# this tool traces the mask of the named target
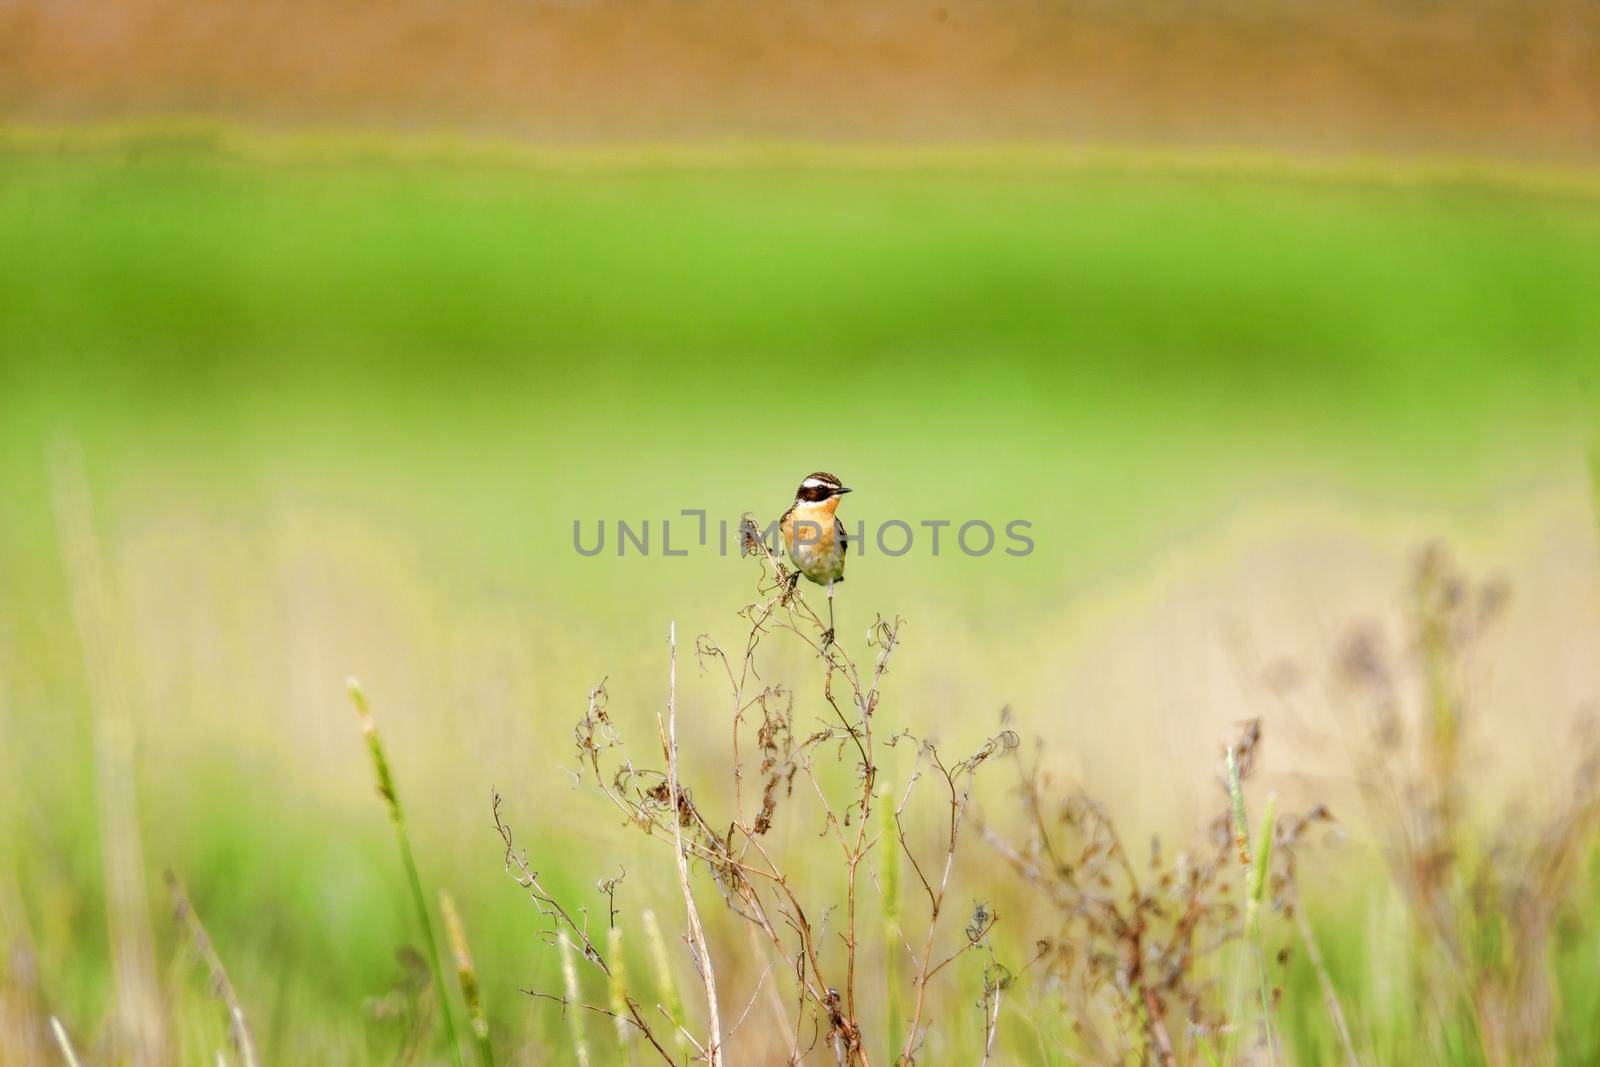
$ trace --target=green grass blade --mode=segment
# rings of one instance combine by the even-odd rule
[[[438,996],[441,1020],[457,1067],[465,1067],[455,1026],[448,987],[446,983],[428,906],[410,842],[403,811],[396,791],[390,766],[364,692],[356,679],[350,678],[347,683],[348,692],[359,717],[373,763],[379,793],[385,803],[395,830],[402,859]]]

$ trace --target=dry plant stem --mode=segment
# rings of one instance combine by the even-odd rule
[[[1139,1008],[1150,1045],[1162,1067],[1176,1067],[1176,1055],[1163,1018],[1163,1011],[1160,999],[1150,984],[1145,963],[1144,929],[1136,915],[1126,934],[1129,944],[1129,955],[1133,962],[1130,969],[1130,979],[1139,999]],[[1129,884],[1131,897],[1135,900],[1143,899],[1143,891],[1131,862],[1114,830],[1109,830],[1113,854],[1119,857]]]
[[[1415,941],[1417,993],[1433,1007],[1431,1039],[1457,1055],[1462,1038],[1474,1043],[1483,1062],[1493,1065],[1557,1062],[1561,1048],[1560,1013],[1548,966],[1556,917],[1573,903],[1576,873],[1600,831],[1600,745],[1593,736],[1580,740],[1571,795],[1547,815],[1508,807],[1487,827],[1467,810],[1474,783],[1470,774],[1474,653],[1488,625],[1500,615],[1508,593],[1503,581],[1475,581],[1460,570],[1443,547],[1434,543],[1419,553],[1413,566],[1408,641],[1400,646],[1369,626],[1352,629],[1340,656],[1339,676],[1348,692],[1366,706],[1371,734],[1360,753],[1361,784],[1385,843],[1392,876],[1402,891]],[[1492,955],[1480,950],[1491,936],[1499,947]]]
[[[732,863],[741,875],[753,875],[772,882],[789,909],[785,921],[798,935],[805,964],[795,976],[803,992],[820,1010],[833,1016],[838,1010],[821,978],[822,970],[814,938],[799,900],[759,840],[759,825],[754,831],[744,822],[742,794],[743,767],[739,743],[739,726],[744,712],[773,693],[768,689],[748,703],[743,695],[754,672],[754,652],[779,606],[794,606],[787,591],[773,596],[747,612],[751,623],[738,674],[720,649],[713,652],[722,663],[729,681],[734,710],[733,729],[736,826],[744,840],[744,855],[753,847],[767,867],[763,869],[747,865],[742,858],[696,853],[701,859],[713,864]],[[781,955],[788,954],[781,934],[766,913],[765,907],[752,893],[746,917],[763,931]],[[869,764],[866,747],[829,695],[829,702],[861,752],[864,765]],[[828,824],[837,834],[839,822],[807,765],[805,769],[827,813]],[[791,623],[776,624],[805,639],[822,655],[828,656],[830,677],[834,660],[827,653],[837,647],[836,643],[826,652]],[[776,573],[781,573],[781,565],[763,543],[760,551]],[[811,622],[821,631],[821,620],[806,607]],[[681,837],[675,837],[673,844],[681,849]],[[841,836],[840,841],[848,857],[849,849]],[[806,977],[806,966],[816,980]],[[857,1058],[866,1063],[864,1051]],[[793,1033],[796,1028],[785,1027],[786,1032]],[[655,834],[648,825],[645,832]]]
[[[699,915],[689,878],[687,855],[683,841],[681,819],[676,815],[680,811],[676,732],[676,648],[675,623],[669,627],[669,690],[665,720],[657,714],[663,752],[668,768],[668,791],[674,836],[675,854],[680,890],[685,902],[689,939],[697,957],[696,964],[703,982],[707,1004],[709,1032],[706,1047],[708,1067],[718,1067],[723,1061],[721,1046],[721,1026],[717,990],[712,959]]]
[[[1299,933],[1307,951],[1308,958],[1318,978],[1329,1012],[1340,1039],[1345,1056],[1346,1067],[1359,1067],[1360,1062],[1355,1050],[1351,1034],[1335,987],[1322,955],[1314,929],[1302,907],[1298,906],[1293,909]]]
[[[115,1027],[113,1045],[131,1067],[160,1067],[166,1059],[167,1026],[156,969],[134,771],[135,735],[121,650],[115,638],[113,598],[95,530],[92,504],[82,457],[75,443],[66,439],[55,446],[50,457],[53,502],[73,618],[79,638],[90,695],[98,820],[105,866],[107,922],[115,984]]]
[[[50,1025],[55,1040],[68,1067],[82,1067],[71,1043],[70,1039],[63,1025],[57,1017],[51,1016]]]
[[[1256,878],[1250,878],[1249,837],[1238,832],[1235,799],[1243,800],[1235,781],[1251,773],[1259,740],[1259,723],[1249,721],[1232,747],[1231,772],[1219,775],[1225,804],[1193,844],[1168,857],[1158,839],[1152,839],[1148,865],[1135,861],[1105,807],[1078,788],[1055,796],[1043,759],[1017,760],[1019,794],[1026,823],[1020,843],[1006,841],[993,827],[980,824],[980,831],[1002,860],[1053,906],[1059,925],[1054,937],[1039,941],[1040,955],[1085,1062],[1154,1064],[1169,1067],[1203,1053],[1215,1064],[1218,1036],[1239,1034],[1239,994],[1247,1011],[1254,996],[1250,964],[1254,924],[1242,920],[1247,906],[1283,911],[1293,901],[1295,848],[1309,825],[1332,818],[1321,806],[1284,821],[1262,820],[1275,829],[1257,844]],[[1235,979],[1217,979],[1207,963],[1238,965]],[[1238,863],[1248,872],[1243,900],[1234,880]],[[1178,1046],[1176,1026],[1183,1026],[1184,1045]]]
[[[409,839],[405,817],[395,786],[391,769],[364,691],[354,677],[347,680],[347,690],[357,713],[373,764],[379,795],[384,801],[394,827],[408,883],[433,977],[445,1034],[457,1067],[465,1067],[455,1026],[448,987],[446,983],[429,909]]]
[[[242,1005],[210,938],[191,902],[181,881],[174,872],[168,871],[165,876],[177,920],[186,927],[192,944],[206,968],[211,985],[227,1010],[231,1037],[243,1067],[257,1067],[259,1062]]]
[[[850,1027],[854,1058],[863,1065],[871,1062],[860,1040],[856,995],[857,955],[857,901],[860,865],[879,839],[868,839],[872,800],[875,792],[877,769],[873,756],[872,714],[877,705],[879,686],[898,639],[899,621],[878,627],[881,651],[875,663],[870,686],[864,691],[855,663],[832,638],[833,625],[824,628],[819,616],[801,599],[800,604],[812,624],[825,635],[820,645],[791,625],[790,629],[809,643],[825,661],[824,697],[860,755],[860,798],[855,804],[856,832],[854,842],[847,842],[838,829],[839,823],[807,763],[806,769],[842,846],[847,873],[846,892],[846,978],[845,1009]],[[836,671],[844,674],[852,690],[858,720],[842,711],[833,693],[833,680]],[[768,563],[776,563],[768,552]]]
[[[1176,1067],[1176,1059],[1171,1040],[1161,1016],[1161,1006],[1157,997],[1141,977],[1139,987],[1143,1002],[1146,1026],[1150,1034],[1150,1038],[1162,1067]]]
[[[503,840],[505,865],[519,885],[527,891],[540,911],[556,923],[558,936],[570,935],[571,941],[579,947],[584,958],[610,980],[613,971],[604,956],[595,946],[584,928],[544,887],[537,872],[532,869],[525,853],[515,847],[512,830],[501,815],[502,797],[491,790],[491,809],[495,828]],[[664,1047],[646,1018],[637,1000],[629,996],[626,1000],[628,1020],[668,1065],[677,1061]],[[523,988],[522,993],[536,998],[552,1000],[565,1006],[570,1000]],[[610,1016],[615,1014],[608,1009],[576,1002],[573,1006]],[[647,930],[654,930],[654,938],[659,941],[659,930],[652,915],[647,913]],[[668,1015],[678,1028],[680,1037],[688,1037],[681,1029],[680,1020]],[[674,989],[671,998],[677,1001]]]
[[[930,914],[914,981],[915,992],[911,1020],[897,1062],[912,1063],[921,1038],[921,1023],[926,1007],[926,992],[929,981],[960,954],[975,945],[988,928],[977,930],[977,936],[968,935],[966,942],[940,963],[934,964],[933,946],[939,920],[943,910],[953,869],[958,834],[971,787],[970,766],[966,771],[966,788],[959,787],[956,778],[964,773],[960,764],[954,772],[944,764],[938,753],[929,746],[924,746],[928,761],[942,777],[949,808],[943,864],[936,887],[929,880],[908,842],[902,818],[903,811],[921,774],[914,773],[894,813],[897,839],[929,901]]]
[[[739,1029],[749,1016],[767,983],[773,969],[773,963],[769,962],[762,970],[757,980],[757,986],[751,993],[746,1005],[724,1035],[724,1041],[732,1037]]]
[[[1161,1001],[1151,986],[1145,964],[1144,929],[1136,914],[1128,934],[1133,962],[1131,978],[1139,994],[1147,1033],[1162,1067],[1176,1067],[1176,1057],[1169,1033],[1164,1023]],[[1119,859],[1130,888],[1130,894],[1134,900],[1142,899],[1144,895],[1136,870],[1115,829],[1107,819],[1106,828],[1112,853]]]
[[[877,770],[873,721],[881,682],[898,639],[899,622],[876,621],[868,641],[879,651],[870,674],[859,669],[840,643],[822,640],[827,627],[798,594],[777,557],[754,537],[745,544],[765,560],[758,586],[760,599],[740,613],[749,624],[739,663],[704,636],[695,646],[703,670],[712,662],[721,664],[731,695],[734,762],[732,770],[733,818],[716,826],[682,784],[675,740],[676,680],[675,633],[672,639],[672,686],[665,715],[657,715],[659,742],[667,766],[660,770],[637,767],[622,754],[623,742],[608,713],[603,684],[591,692],[588,711],[576,729],[579,757],[602,795],[641,833],[671,846],[688,915],[688,938],[704,983],[710,976],[700,916],[689,885],[688,868],[703,862],[726,906],[760,933],[783,961],[795,995],[793,1024],[784,1035],[804,1033],[808,1022],[816,1024],[809,1048],[791,1044],[791,1062],[799,1062],[822,1044],[842,1067],[871,1067],[857,1005],[862,864],[886,834],[871,814],[876,799]],[[797,783],[822,814],[821,836],[835,843],[846,875],[839,926],[831,934],[842,941],[842,960],[825,953],[826,926],[817,924],[800,890],[807,882],[784,870],[764,840],[781,802],[794,798]],[[805,642],[821,662],[827,715],[808,736],[797,733],[790,690],[760,681],[754,654],[764,638],[781,630]],[[919,744],[919,761],[935,761],[956,799],[947,852],[952,850],[973,768],[1009,743],[996,737],[966,761],[946,766],[930,744]],[[759,810],[752,813],[743,796],[745,740],[740,730],[745,716],[758,713],[762,784]],[[987,921],[949,956],[938,956],[931,936],[917,970],[924,984],[980,939],[992,923]],[[821,755],[836,753],[839,762],[856,770],[846,802],[830,793],[831,779],[820,773]],[[709,1059],[728,1032],[715,1032],[705,1051]],[[947,856],[943,881],[947,888],[953,864]],[[915,776],[899,806],[904,808],[916,780]],[[837,685],[849,685],[848,705]],[[896,818],[894,837],[903,836]]]
[[[985,1013],[985,1037],[980,1067],[986,1067],[992,1055],[998,1030],[998,1024],[1003,993],[1002,989],[996,988],[986,996],[984,1005]]]
[[[619,1018],[616,1012],[606,1007],[592,1004],[566,996],[560,996],[537,990],[522,988],[518,991],[535,999],[547,1000],[560,1005],[565,1009],[569,1007],[605,1016],[614,1020]],[[668,1064],[677,1064],[678,1060],[665,1050],[640,1014],[638,1004],[630,999],[628,1015],[621,1017],[624,1023],[635,1028]],[[703,1055],[703,1049],[685,1032],[681,1035]]]
[[[777,987],[776,983],[764,983],[767,997],[775,1025],[782,1036],[785,1046],[790,1049],[789,1057],[791,1062],[797,1061],[798,1055],[795,1031],[789,1020]],[[757,926],[748,923],[746,927],[752,951],[752,959],[765,959],[766,952],[757,935]]]

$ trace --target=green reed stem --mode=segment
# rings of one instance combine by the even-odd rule
[[[1246,866],[1246,916],[1257,964],[1262,1012],[1270,1063],[1277,1064],[1276,1045],[1272,1022],[1270,986],[1265,959],[1265,952],[1259,914],[1267,883],[1267,869],[1270,859],[1276,812],[1276,799],[1269,797],[1253,860],[1248,849],[1250,840],[1247,811],[1235,753],[1230,746],[1226,756],[1226,774],[1233,815],[1235,838],[1241,862]]]
[[[459,984],[480,1067],[494,1067],[494,1058],[486,1015],[482,1003],[480,989],[466,934],[452,895],[442,888],[439,892],[440,911],[445,923],[446,933],[456,965]]]
[[[885,1009],[887,1014],[888,1046],[887,1064],[895,1063],[904,1041],[900,983],[902,935],[900,889],[900,850],[891,783],[885,781],[880,795],[879,806],[881,848],[885,850],[882,866],[882,878],[885,969]]]
[[[427,902],[409,839],[404,815],[378,731],[364,692],[356,678],[347,680],[347,689],[360,721],[373,763],[379,795],[384,801],[395,829],[400,851],[434,979],[443,1024],[456,1066],[465,1067],[455,1026],[450,999]]]

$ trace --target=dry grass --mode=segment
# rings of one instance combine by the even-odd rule
[[[1342,639],[1329,694],[1351,733],[1360,794],[1405,917],[1406,946],[1371,946],[1367,966],[1392,972],[1416,1021],[1400,1054],[1372,1038],[1375,991],[1322,942],[1345,934],[1311,920],[1298,876],[1308,832],[1331,819],[1322,806],[1285,816],[1261,789],[1261,730],[1251,721],[1217,755],[1213,815],[1184,849],[1135,846],[1112,807],[1053,773],[1037,747],[1025,756],[1010,725],[963,760],[904,730],[884,682],[902,637],[901,621],[874,620],[865,664],[822,636],[825,628],[778,560],[758,544],[757,600],[742,611],[743,637],[732,653],[701,636],[694,657],[705,676],[723,681],[730,759],[679,760],[677,641],[651,752],[635,764],[600,685],[574,732],[593,811],[616,813],[652,847],[666,878],[624,871],[601,882],[606,928],[593,932],[588,908],[550,889],[515,845],[498,795],[492,807],[508,867],[548,921],[548,939],[561,955],[562,992],[533,991],[568,1013],[563,1057],[580,1063],[661,1062],[1008,1063],[1034,1060],[1019,1032],[1054,1028],[1064,1056],[1085,1063],[1236,1064],[1318,1062],[1317,1047],[1350,1064],[1425,1061],[1492,1065],[1560,1062],[1573,1023],[1556,963],[1562,926],[1595,921],[1584,892],[1600,826],[1600,756],[1587,734],[1568,750],[1572,787],[1546,789],[1539,805],[1512,805],[1474,786],[1477,771],[1500,754],[1475,709],[1477,652],[1510,601],[1503,581],[1473,581],[1437,546],[1416,555],[1402,636],[1359,625]],[[510,1046],[511,1023],[489,1024],[461,918],[447,894],[438,898],[459,983],[447,986],[390,761],[359,690],[354,691],[380,794],[394,823],[425,949],[413,970],[434,980],[399,1061],[423,1064],[442,1049],[461,1059],[450,1017],[459,994],[481,1063]],[[1,1004],[19,1063],[74,1062],[136,1063],[114,999],[98,1038],[78,1039],[57,1021],[17,941]],[[202,964],[239,1063],[258,1062],[246,1012],[251,990],[237,989],[185,892],[174,880],[177,925]],[[92,572],[87,490],[64,467],[61,518],[78,578]],[[967,847],[979,769],[1012,763],[1017,804],[987,808],[977,827],[989,850]],[[680,936],[669,943],[650,911],[634,926],[636,881],[674,886]],[[148,991],[161,1018],[185,1024],[180,991],[152,970]],[[1316,1038],[1293,1024],[1297,996],[1316,1003]],[[593,1043],[584,1015],[605,1015],[615,1040]],[[605,978],[604,999],[585,994],[580,965]],[[651,949],[652,969],[628,966],[636,945]],[[985,867],[984,855],[1001,859],[1015,878]],[[776,667],[800,672],[798,685],[777,681]],[[1299,940],[1310,978],[1296,980]],[[985,895],[965,908],[963,882]]]
[[[965,953],[980,952],[981,1063],[995,1051],[1006,993],[1020,980],[1070,1027],[1072,1055],[1090,1063],[1241,1064],[1296,1061],[1274,1024],[1300,942],[1320,996],[1326,1042],[1346,1065],[1385,1062],[1374,1048],[1359,1042],[1315,925],[1305,912],[1297,871],[1308,832],[1333,820],[1325,805],[1281,817],[1270,794],[1252,834],[1245,790],[1259,763],[1260,723],[1246,722],[1217,759],[1216,812],[1195,842],[1173,854],[1153,837],[1147,858],[1133,855],[1106,805],[1053,779],[1039,753],[1024,759],[1009,728],[965,760],[948,764],[935,747],[900,731],[882,742],[881,684],[901,628],[878,619],[870,634],[877,659],[865,678],[845,651],[822,640],[824,625],[792,591],[783,566],[752,538],[751,549],[763,555],[762,599],[741,613],[750,626],[740,655],[732,657],[703,636],[696,652],[728,679],[733,760],[720,793],[679,783],[673,740],[674,680],[659,741],[664,770],[634,764],[608,708],[605,686],[596,687],[576,733],[589,784],[635,827],[672,850],[687,915],[684,941],[706,994],[705,1030],[686,1037],[699,1059],[716,1063],[761,996],[770,966],[731,1027],[722,1028],[712,953],[737,950],[705,939],[691,869],[755,932],[755,966],[771,942],[794,1014],[783,1030],[791,1035],[787,1063],[871,1064],[876,1031],[888,1032],[891,1063],[918,1063],[932,1025],[950,1025],[947,997],[930,1014],[929,983]],[[1360,627],[1346,641],[1339,682],[1368,701],[1373,732],[1357,753],[1365,795],[1418,949],[1411,996],[1427,1023],[1412,1039],[1419,1054],[1494,1065],[1556,1062],[1558,1014],[1550,936],[1560,918],[1574,914],[1580,860],[1593,852],[1600,815],[1593,749],[1583,748],[1570,798],[1542,821],[1517,808],[1467,814],[1464,656],[1506,599],[1502,583],[1469,584],[1437,547],[1417,556],[1405,670]],[[983,821],[981,835],[1011,871],[1049,906],[1055,928],[1009,966],[990,937],[999,918],[988,903],[978,903],[960,936],[939,933],[976,769],[1002,754],[1015,763],[1021,816]],[[808,735],[796,730],[795,691],[762,678],[754,654],[774,634],[799,638],[819,663],[830,721]],[[871,856],[889,947],[869,979],[858,951],[860,872]],[[918,781],[926,777],[949,811],[933,857],[913,847],[907,815]],[[902,743],[918,745],[917,768],[903,794],[879,793],[880,751]],[[664,1028],[640,1003],[626,998],[582,1008],[630,1021],[668,1063]],[[801,800],[821,814],[822,831],[786,853],[763,844],[781,818],[803,819]],[[901,854],[928,903],[922,937],[904,936],[898,870]],[[580,938],[590,962],[611,973],[573,914],[535,888],[542,909]],[[879,1018],[864,1012],[857,988],[888,983]],[[828,904],[808,896],[818,884],[836,886],[843,897]],[[754,789],[746,795],[746,758],[759,759]],[[902,958],[913,974],[902,998],[896,985]],[[830,778],[821,768],[823,754],[848,771]],[[616,923],[615,884],[607,885],[609,922]],[[1413,679],[1419,699],[1409,707],[1400,692]],[[754,754],[739,736],[754,721]]]
[[[132,1067],[160,1067],[169,1054],[169,1018],[156,975],[154,941],[146,884],[145,860],[134,779],[134,727],[122,649],[113,636],[115,604],[100,547],[82,456],[72,441],[57,442],[51,473],[59,541],[94,714],[95,779],[106,883],[107,916],[116,979],[114,1020],[107,1036],[108,1055]]]
[[[927,901],[927,919],[920,929],[906,929],[896,917],[885,956],[908,962],[910,1016],[889,1030],[904,1037],[888,1046],[887,1061],[917,1063],[931,1024],[929,986],[964,953],[983,948],[999,917],[980,903],[959,935],[946,933],[950,884],[977,769],[1016,744],[1015,734],[1005,730],[965,759],[947,760],[933,743],[884,726],[881,686],[899,639],[901,621],[875,620],[867,641],[875,656],[869,668],[861,668],[797,590],[796,576],[775,556],[747,517],[741,531],[746,552],[760,559],[759,600],[740,613],[749,627],[738,651],[731,655],[704,635],[694,649],[702,667],[726,677],[733,758],[724,789],[716,793],[680,782],[676,735],[676,642],[672,641],[666,710],[658,720],[659,768],[635,765],[608,710],[605,685],[595,687],[576,731],[578,755],[590,783],[630,824],[671,850],[684,909],[684,941],[704,992],[705,1024],[700,1035],[675,1027],[709,1065],[725,1062],[727,1044],[753,1012],[769,977],[787,987],[771,1000],[786,1033],[785,1061],[797,1065],[823,1049],[840,1065],[870,1067],[880,1039],[859,995],[874,980],[865,970],[865,901],[874,888],[893,884],[887,873],[869,878],[871,867],[906,862]],[[704,930],[692,870],[702,875],[730,911],[753,929],[760,954],[774,954],[740,1015],[725,1015],[712,945]],[[809,728],[797,721],[794,689],[764,678],[757,649],[779,637],[801,642],[818,664],[827,719]],[[602,957],[584,925],[546,891],[514,848],[495,799],[495,818],[518,876],[562,938],[573,935],[589,962],[612,978],[619,965]],[[613,995],[613,1006],[580,1005],[631,1024],[666,1062],[677,1062],[666,1048],[674,1033],[627,995]],[[785,819],[820,818],[821,830],[803,855],[789,855],[767,844],[782,815]],[[914,845],[908,826],[913,801],[929,791],[942,828],[931,852]],[[894,795],[879,789],[885,753],[903,746],[917,752],[905,789]],[[998,1014],[998,983],[985,983],[991,1027]],[[829,883],[839,883],[838,898],[817,895]],[[614,899],[607,918],[615,929]]]
[[[503,4],[480,0],[444,7],[419,0],[390,4],[220,1],[200,8],[167,0],[124,0],[111,9],[86,9],[52,0],[23,0],[0,9],[0,106],[13,117],[48,118],[174,113],[347,124],[440,125],[521,132],[555,139],[711,137],[981,138],[1079,137],[1186,143],[1201,141],[1334,149],[1404,147],[1494,154],[1592,158],[1600,135],[1595,51],[1600,25],[1593,4],[1563,0],[1532,5],[1490,0],[1450,6],[1372,2],[1317,7],[1280,0],[1243,6],[1217,0],[1201,5],[955,0],[749,4],[728,0]]]
[[[566,1012],[572,1063],[632,1062],[642,1052],[665,1063],[776,1061],[848,1065],[942,1063],[960,1046],[978,1063],[1007,1062],[1007,1030],[1052,1015],[1074,1063],[1187,1065],[1304,1062],[1280,1027],[1298,937],[1316,981],[1329,1042],[1346,1064],[1387,1062],[1347,1019],[1350,973],[1329,967],[1296,876],[1309,830],[1332,821],[1324,806],[1279,817],[1276,798],[1250,800],[1262,757],[1260,723],[1246,722],[1217,758],[1214,813],[1195,841],[1175,853],[1153,838],[1146,856],[1129,848],[1108,806],[1051,774],[1038,748],[1025,757],[1009,725],[966,759],[948,760],[936,745],[894,727],[883,686],[903,624],[876,619],[869,633],[872,663],[860,666],[796,590],[783,563],[755,541],[758,599],[740,613],[747,630],[733,655],[703,636],[694,645],[700,668],[725,679],[731,756],[722,782],[684,780],[677,752],[677,648],[674,640],[652,767],[634,762],[598,685],[576,730],[579,757],[599,810],[611,809],[663,850],[682,904],[680,945],[695,976],[699,1011],[685,1012],[670,948],[649,910],[632,926],[624,871],[597,886],[606,901],[604,936],[592,934],[588,906],[562,903],[516,847],[497,794],[492,805],[508,868],[548,921],[547,940],[559,950],[562,992],[528,991]],[[1363,712],[1356,754],[1368,815],[1407,913],[1412,950],[1378,965],[1406,967],[1421,1022],[1411,1051],[1444,1062],[1557,1063],[1562,1012],[1552,965],[1552,931],[1575,912],[1582,865],[1600,830],[1599,757],[1586,741],[1568,798],[1548,813],[1485,805],[1465,777],[1473,761],[1471,650],[1508,600],[1503,582],[1470,582],[1436,546],[1418,554],[1411,583],[1410,636],[1396,647],[1365,626],[1350,630],[1337,665],[1337,691]],[[996,939],[996,907],[977,901],[959,930],[951,907],[978,770],[1002,758],[1015,768],[1015,809],[996,808],[977,828],[1016,883],[991,876],[982,884],[1007,899],[1035,893],[1050,928]],[[176,916],[226,1013],[234,1051],[243,1067],[259,1062],[241,998],[180,883],[170,879]],[[383,799],[394,822],[426,952],[437,951],[389,760],[359,688],[352,687]],[[477,1056],[488,1067],[495,1048],[460,916],[450,895],[438,897]],[[824,721],[801,725],[802,692],[770,678],[759,654],[778,642],[798,642],[817,671]],[[424,1062],[441,1043],[460,1059],[442,967],[435,969],[433,1008],[417,1013],[404,1062]],[[78,1054],[61,1023],[41,1013],[29,1032],[34,1063],[49,1042],[69,1064]],[[980,1023],[966,1041],[929,1041],[940,1028],[962,1030],[957,989],[929,995],[943,981],[975,994]],[[701,918],[701,903],[716,898],[748,932],[748,948]],[[624,948],[635,940],[651,948],[653,984],[633,981]],[[610,1017],[616,1041],[596,1047],[581,1020],[585,1013]],[[586,963],[606,979],[605,1002],[587,1000],[577,967]],[[888,789],[887,763],[914,751],[902,787]],[[163,1017],[183,1015],[157,982]],[[125,1044],[107,1049],[108,1062],[133,1062]],[[957,962],[972,955],[982,964],[956,979]],[[1006,1012],[1020,987],[1029,1007]]]
[[[192,903],[182,882],[175,873],[167,871],[165,878],[172,901],[175,923],[186,930],[189,942],[196,957],[204,967],[211,988],[226,1010],[230,1033],[241,1067],[258,1067],[260,1062],[242,1003],[230,977]]]
[[[1431,1040],[1443,1050],[1463,1046],[1490,1066],[1556,1062],[1560,1009],[1551,971],[1554,926],[1576,905],[1583,864],[1591,858],[1600,824],[1600,746],[1588,721],[1571,744],[1572,782],[1550,810],[1530,810],[1522,804],[1485,807],[1473,781],[1473,683],[1475,645],[1504,609],[1509,592],[1503,581],[1473,581],[1440,545],[1433,545],[1417,554],[1411,584],[1413,623],[1406,644],[1396,647],[1370,628],[1354,628],[1345,641],[1339,681],[1364,715],[1368,733],[1359,764],[1362,789],[1393,878],[1409,910],[1415,946],[1414,978],[1430,1011]]]
[[[1147,858],[1138,858],[1126,847],[1106,806],[1080,790],[1060,790],[1039,759],[1016,758],[1018,799],[1025,818],[1022,838],[1015,842],[995,826],[984,826],[984,837],[1009,867],[1049,903],[1057,916],[1054,934],[1039,943],[1038,967],[1055,989],[1087,1056],[1095,1062],[1153,1061],[1165,1065],[1278,1057],[1271,1035],[1271,1012],[1278,995],[1259,956],[1253,964],[1261,971],[1261,1012],[1241,1050],[1237,1042],[1241,1024],[1235,963],[1241,952],[1260,952],[1260,908],[1291,915],[1297,903],[1296,850],[1308,828],[1331,818],[1324,806],[1279,821],[1269,800],[1255,852],[1251,856],[1242,783],[1256,771],[1260,725],[1251,720],[1224,752],[1217,769],[1218,809],[1198,841],[1169,856],[1159,839],[1151,839]]]

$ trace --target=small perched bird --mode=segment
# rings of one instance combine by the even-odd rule
[[[845,529],[835,514],[843,495],[852,491],[834,475],[826,472],[815,472],[804,479],[797,490],[794,502],[781,518],[780,527],[789,557],[798,571],[791,579],[791,590],[801,574],[826,588],[829,608],[829,626],[824,635],[824,648],[833,641],[833,585],[843,581],[847,541]]]

